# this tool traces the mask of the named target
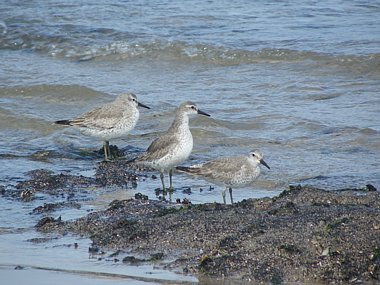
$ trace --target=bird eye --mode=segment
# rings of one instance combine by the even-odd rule
[[[195,110],[197,108],[195,106],[191,106],[191,109]]]
[[[255,155],[256,154],[252,153],[252,156],[255,157]]]

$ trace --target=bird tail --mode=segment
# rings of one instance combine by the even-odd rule
[[[56,123],[54,124],[67,125],[71,125],[71,121],[69,120],[59,120],[54,122]]]
[[[196,174],[198,172],[198,168],[194,167],[193,167],[177,166],[176,169],[177,171],[182,172],[193,174]]]
[[[183,172],[188,172],[189,168],[190,167],[178,166],[177,165],[176,170]]]
[[[142,162],[141,160],[141,155],[139,155],[134,158],[127,160],[127,162],[126,162],[128,166],[129,167],[133,169],[140,170],[138,171],[145,170],[153,170],[155,169],[148,165],[145,165],[143,160]]]
[[[136,157],[131,159],[127,161],[127,164],[131,164],[136,162],[139,157],[138,156]]]

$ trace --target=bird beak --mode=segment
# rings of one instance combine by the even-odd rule
[[[198,109],[197,113],[203,115],[210,117],[210,115]]]
[[[269,169],[270,169],[270,168],[266,162],[262,159],[261,158],[260,163]]]
[[[151,109],[151,108],[139,102],[138,101],[138,106],[149,109]]]

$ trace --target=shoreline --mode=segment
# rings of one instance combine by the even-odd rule
[[[131,199],[113,201],[103,210],[92,211],[80,218],[65,221],[51,215],[58,209],[67,208],[79,209],[82,202],[74,200],[78,190],[113,185],[121,186],[138,181],[143,184],[148,175],[126,167],[124,160],[110,163],[98,163],[94,177],[86,177],[67,174],[57,174],[44,170],[36,170],[29,173],[30,179],[18,183],[13,191],[2,189],[2,195],[30,202],[38,192],[50,195],[67,195],[67,201],[47,204],[34,208],[33,213],[44,215],[35,226],[38,232],[45,233],[72,234],[90,238],[93,243],[88,252],[103,258],[130,265],[149,264],[177,273],[196,277],[200,280],[228,280],[232,282],[268,282],[277,284],[287,282],[348,282],[353,283],[380,281],[380,194],[373,185],[369,185],[364,189],[348,189],[329,191],[308,186],[291,186],[280,194],[271,198],[248,199],[229,205],[216,203],[196,204],[151,200],[143,194]]]

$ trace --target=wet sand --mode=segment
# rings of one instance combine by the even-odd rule
[[[154,283],[151,281],[147,282],[120,276],[100,275],[82,272],[72,272],[53,270],[41,268],[20,267],[0,266],[0,273],[2,277],[2,281],[5,284],[14,285],[18,284],[41,285],[49,285],[53,284],[58,285],[76,284],[87,285],[99,285],[107,283],[108,284],[119,285],[127,283],[131,285],[143,285],[150,284],[148,285],[161,284],[159,283]]]
[[[135,199],[115,200],[104,210],[93,212],[82,218],[66,221],[49,214],[57,207],[80,207],[75,203],[61,203],[40,208],[36,211],[48,213],[36,225],[36,230],[47,233],[72,233],[91,238],[93,244],[89,251],[118,262],[136,265],[150,263],[173,271],[196,276],[200,280],[248,281],[277,283],[290,282],[379,282],[380,276],[380,194],[371,184],[363,189],[342,189],[335,191],[328,191],[306,186],[291,186],[274,198],[248,199],[232,205],[213,203],[198,205],[187,203],[151,200],[141,195],[136,195]],[[110,163],[98,163],[94,179],[71,175],[55,174],[40,170],[30,173],[32,179],[18,183],[16,191],[11,194],[20,199],[33,199],[34,195],[40,191],[55,195],[68,192],[75,198],[75,188],[128,183],[138,180],[142,184],[148,174],[128,168],[124,161],[117,161]],[[8,195],[7,191],[3,189],[3,195]]]

